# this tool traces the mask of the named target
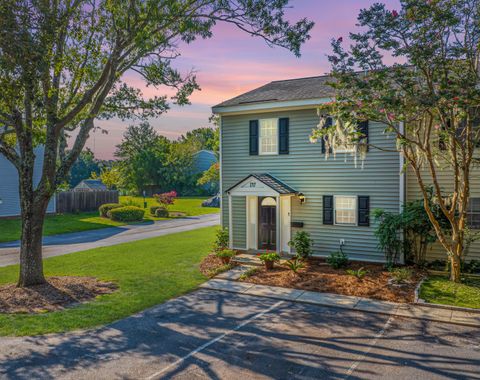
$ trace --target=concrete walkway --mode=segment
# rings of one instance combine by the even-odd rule
[[[129,225],[117,227],[112,227],[95,230],[48,236],[44,238],[43,243],[44,244],[43,253],[44,258],[62,255],[94,248],[109,246],[134,241],[180,232],[188,231],[200,228],[217,225],[220,223],[219,214],[208,214],[200,216],[169,220],[156,221],[152,223],[146,224]],[[0,267],[17,264],[19,260],[19,240],[14,242],[0,243]]]
[[[244,282],[232,281],[240,271],[238,270],[229,275],[228,272],[222,276],[230,279],[215,278],[201,285],[202,288],[207,289],[283,300],[302,303],[306,303],[324,306],[350,309],[350,310],[374,313],[439,322],[455,324],[474,327],[480,327],[480,313],[461,311],[452,309],[432,307],[425,305],[402,304],[337,294],[323,293],[255,284]]]

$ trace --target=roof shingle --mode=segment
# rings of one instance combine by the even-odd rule
[[[274,81],[258,88],[223,102],[212,108],[222,107],[244,105],[254,103],[286,101],[313,99],[332,97],[334,96],[334,89],[326,83],[333,79],[329,76],[318,76],[312,77],[286,80]]]

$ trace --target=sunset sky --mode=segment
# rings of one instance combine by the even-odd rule
[[[174,139],[189,130],[207,125],[212,106],[222,101],[269,82],[275,80],[321,75],[329,72],[329,65],[326,56],[330,51],[330,38],[347,37],[349,32],[355,30],[356,18],[360,9],[379,1],[355,0],[290,0],[291,7],[286,13],[288,18],[293,21],[306,16],[316,23],[311,33],[311,38],[302,48],[302,57],[296,58],[291,52],[278,47],[270,48],[261,39],[251,37],[229,25],[217,25],[214,30],[214,37],[208,40],[199,40],[187,45],[181,45],[181,56],[175,61],[175,67],[185,73],[195,69],[201,90],[191,97],[192,105],[181,107],[173,107],[170,111],[159,118],[150,121],[157,131],[167,137]],[[115,147],[121,140],[123,132],[129,123],[116,120],[98,122],[101,127],[108,130],[108,134],[94,133],[86,144],[98,158],[107,159],[113,158]],[[145,96],[166,94],[164,89],[144,88]],[[390,9],[399,9],[399,0],[383,0]],[[138,83],[142,88],[140,79],[131,74],[126,80],[132,84]]]

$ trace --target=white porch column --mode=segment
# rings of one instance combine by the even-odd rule
[[[233,249],[233,221],[232,202],[232,196],[229,192],[228,194],[228,208],[229,228],[229,248],[232,249]]]
[[[281,224],[283,222],[279,219],[281,219],[280,196],[275,196],[276,202],[276,249],[279,254],[282,250],[281,241],[282,243],[281,236]]]

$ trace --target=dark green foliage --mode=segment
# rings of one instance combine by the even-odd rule
[[[304,259],[308,258],[312,253],[312,247],[313,241],[310,237],[310,234],[305,231],[299,231],[295,233],[295,234],[292,240],[288,243],[290,247],[295,248],[296,255]]]
[[[86,148],[85,150],[81,152],[77,160],[72,166],[71,171],[69,177],[69,187],[73,188],[81,182],[82,180],[90,178],[92,173],[99,175],[101,171],[103,165],[101,161],[95,159],[94,154],[90,149]]]
[[[346,267],[348,264],[348,258],[346,254],[341,250],[340,251],[336,251],[331,253],[326,259],[326,262],[334,269],[338,269]]]
[[[223,250],[216,251],[215,254],[217,257],[224,258],[231,258],[235,256],[236,254],[237,253],[233,250],[229,249],[221,249]]]
[[[151,206],[150,205],[149,211],[150,209],[150,214],[154,216],[156,215],[156,211],[160,208],[161,208],[161,206],[155,205]]]
[[[399,256],[403,251],[407,263],[414,263],[421,266],[425,264],[426,253],[429,246],[437,240],[437,235],[424,207],[424,202],[420,200],[406,203],[401,214],[396,214],[377,209],[373,211],[373,216],[379,223],[375,233],[379,242],[379,248],[384,251],[388,268],[398,263]],[[429,206],[439,223],[442,229],[448,230],[449,226],[448,221],[442,213],[438,205],[434,201],[431,189],[429,192]],[[404,239],[402,240],[401,236],[402,230],[404,233]]]
[[[104,217],[108,217],[108,215],[109,211],[110,211],[117,208],[123,207],[123,205],[114,203],[107,203],[109,204],[104,204],[99,207],[99,212],[100,216]]]
[[[215,239],[213,247],[213,250],[216,252],[221,250],[228,249],[229,245],[229,232],[227,228],[221,228],[216,231]]]
[[[165,218],[169,216],[169,210],[163,207],[158,207],[155,212],[155,216],[161,218]]]
[[[115,221],[126,222],[130,222],[139,221],[143,220],[145,210],[134,206],[124,206],[119,208],[115,208],[109,211],[108,214],[109,218]]]

